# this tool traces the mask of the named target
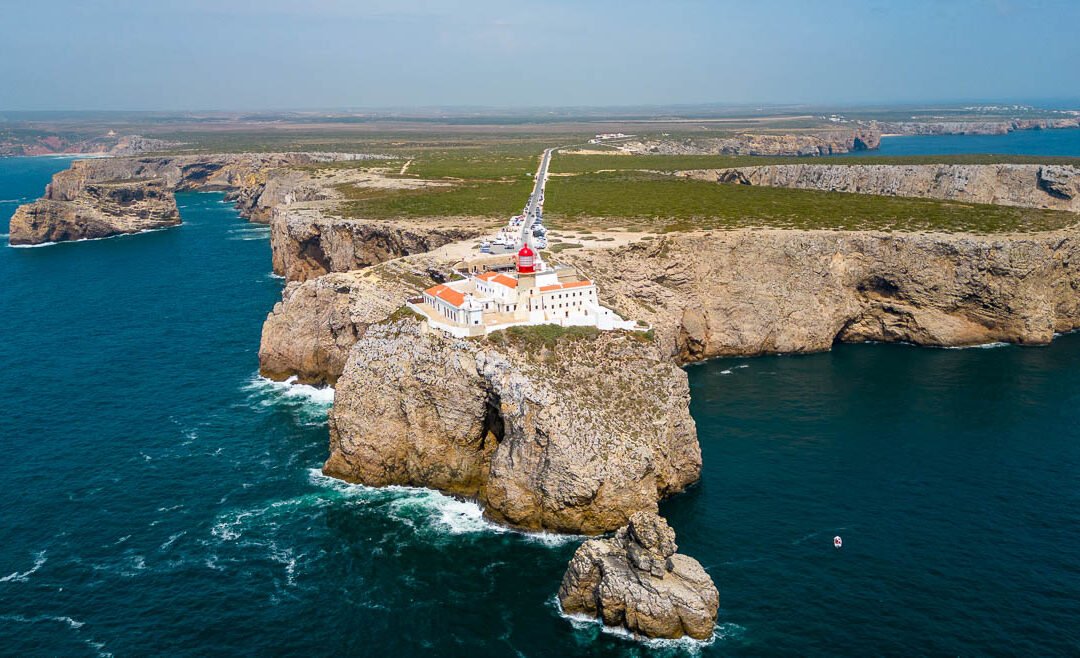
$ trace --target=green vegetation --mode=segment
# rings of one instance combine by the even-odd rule
[[[529,352],[534,352],[544,349],[553,349],[559,342],[570,342],[584,340],[593,340],[599,336],[599,330],[594,327],[576,326],[568,327],[552,324],[512,327],[489,334],[485,339],[497,345],[505,345],[509,344],[521,347]]]
[[[571,249],[583,248],[583,243],[576,243],[557,241],[559,242],[552,242],[550,248],[551,252],[556,253]]]
[[[464,183],[443,187],[431,187],[411,190],[399,189],[361,188],[351,185],[342,185],[337,188],[348,200],[340,210],[347,217],[378,219],[461,216],[496,217],[503,219],[520,210],[531,190],[532,182],[525,179],[513,182],[493,181],[480,181]]]
[[[1006,155],[902,156],[855,155],[820,157],[782,157],[703,155],[576,155],[559,152],[552,158],[551,173],[577,173],[636,170],[651,171],[674,171],[694,169],[713,169],[781,164],[818,164],[841,165],[893,164],[915,165],[920,164],[1065,164],[1080,165],[1080,158]]]
[[[1075,213],[920,199],[803,190],[718,184],[642,172],[612,172],[555,178],[548,184],[546,210],[551,228],[575,230],[619,227],[648,232],[659,232],[756,227],[807,229],[880,230],[915,231],[928,230],[985,233],[1050,230],[1077,224]]]
[[[401,306],[388,316],[384,322],[387,323],[395,323],[399,321],[407,319],[417,321],[423,321],[424,317],[414,311],[406,306]]]

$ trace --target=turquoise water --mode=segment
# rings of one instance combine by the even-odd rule
[[[712,645],[643,645],[559,618],[551,600],[576,542],[505,532],[482,521],[475,506],[430,492],[402,489],[377,491],[335,483],[317,474],[326,452],[325,393],[271,385],[256,379],[256,353],[262,319],[279,296],[282,282],[270,276],[267,229],[246,224],[217,194],[180,194],[183,227],[135,236],[30,249],[0,248],[0,360],[3,364],[0,477],[8,493],[0,504],[0,655],[355,655],[592,656],[655,655],[1080,653],[1080,567],[1076,558],[1080,539],[1080,336],[1065,336],[1049,348],[934,350],[885,345],[843,346],[829,354],[718,361],[688,369],[706,466],[701,484],[663,505],[684,551],[702,561],[721,588],[721,626]],[[64,160],[0,159],[0,216],[8,217],[18,200],[35,197]],[[844,549],[832,549],[832,535],[844,536]]]
[[[993,154],[1058,156],[1080,157],[1080,129],[1014,131],[1004,135],[955,135],[883,137],[878,150],[853,154],[858,155],[900,156],[909,155],[936,155]]]

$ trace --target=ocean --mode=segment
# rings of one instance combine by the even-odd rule
[[[219,193],[178,194],[183,226],[141,235],[36,248],[0,248],[0,360],[3,364],[0,477],[7,492],[0,504],[0,655],[326,655],[611,656],[808,654],[1075,654],[1080,651],[1080,492],[1080,336],[1063,336],[1050,347],[948,350],[892,345],[848,345],[826,354],[719,360],[687,368],[705,463],[701,484],[662,504],[682,551],[700,560],[721,589],[721,615],[712,643],[642,643],[559,617],[553,596],[579,539],[515,533],[486,523],[475,505],[425,490],[351,486],[320,476],[327,445],[328,391],[269,383],[256,377],[260,326],[284,284],[270,274],[268,229],[245,223]],[[69,165],[65,159],[0,159],[0,217],[39,194],[52,173]]]
[[[1080,129],[1052,129],[1015,131],[1004,135],[940,135],[922,136],[918,135],[883,137],[878,150],[869,152],[858,152],[852,155],[890,156],[992,154],[1057,156],[1080,157]]]

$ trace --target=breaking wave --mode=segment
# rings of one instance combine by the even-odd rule
[[[298,383],[295,375],[282,382],[271,380],[256,374],[243,388],[248,392],[251,402],[262,409],[276,407],[288,409],[294,413],[298,422],[307,426],[313,426],[325,424],[327,420],[327,414],[334,400],[334,389],[330,387],[319,387]]]
[[[1004,342],[991,342],[982,344],[955,346],[946,346],[941,349],[954,350],[979,349],[994,349],[1008,347],[1012,344]]]
[[[47,560],[46,551],[39,551],[35,556],[33,565],[29,570],[22,572],[14,572],[4,577],[0,578],[0,582],[25,582],[44,565]]]
[[[557,546],[582,541],[586,537],[576,535],[521,531],[497,524],[485,518],[481,507],[475,502],[456,498],[431,489],[395,485],[384,487],[372,487],[360,484],[352,484],[324,475],[319,468],[309,469],[309,479],[315,485],[330,489],[347,498],[356,498],[370,504],[383,505],[389,516],[416,530],[430,529],[451,535],[465,535],[482,533],[518,536],[528,542],[551,546]]]
[[[699,655],[704,648],[712,645],[718,640],[736,637],[745,629],[735,624],[729,623],[716,624],[713,634],[708,640],[699,640],[688,637],[676,639],[661,639],[644,637],[623,628],[606,626],[601,620],[586,615],[565,613],[562,609],[557,595],[553,595],[549,602],[559,616],[568,621],[575,631],[592,633],[594,638],[600,633],[645,645],[654,651],[658,655]]]

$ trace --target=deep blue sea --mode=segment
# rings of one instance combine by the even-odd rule
[[[1060,156],[1080,157],[1080,129],[1056,129],[1052,130],[1032,130],[1016,131],[1003,135],[952,135],[883,137],[878,151],[859,152],[852,155],[889,156],[927,155],[998,154],[1021,155]]]
[[[218,194],[180,194],[183,226],[141,235],[28,249],[0,248],[0,401],[0,483],[0,655],[309,655],[592,656],[826,654],[830,655],[1080,654],[1080,336],[1064,336],[1049,347],[946,350],[883,345],[842,346],[828,354],[721,360],[688,368],[705,463],[702,483],[663,505],[683,551],[701,560],[721,589],[722,608],[717,637],[709,646],[640,643],[561,619],[551,601],[577,542],[506,532],[482,521],[475,505],[417,489],[372,490],[329,481],[317,472],[327,452],[327,392],[271,385],[256,378],[259,325],[280,294],[282,282],[271,277],[267,230],[244,222]],[[65,159],[0,159],[0,218],[37,194]]]

